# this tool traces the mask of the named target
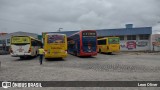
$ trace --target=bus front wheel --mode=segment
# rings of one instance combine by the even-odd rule
[[[35,55],[37,58],[38,54],[36,50],[36,55]]]
[[[108,52],[109,55],[112,55],[112,52]]]
[[[20,59],[24,59],[26,57],[22,56],[21,55]]]
[[[101,49],[99,49],[99,53],[101,53]]]
[[[74,55],[77,56],[77,52],[75,50]]]

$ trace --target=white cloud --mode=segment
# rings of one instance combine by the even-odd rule
[[[135,27],[136,26],[154,26],[159,20],[160,22],[160,14],[159,9],[160,1],[158,0],[0,0],[0,31],[6,32],[25,31],[36,33],[38,32],[39,33],[47,31],[57,31],[57,29],[61,27],[65,30],[91,29],[113,28],[117,28],[124,27],[124,24],[129,23],[133,23]]]
[[[160,23],[156,24],[158,25],[153,26],[152,31],[153,29],[153,34],[160,34]]]

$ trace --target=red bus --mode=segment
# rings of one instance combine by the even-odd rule
[[[97,34],[95,30],[84,30],[80,31],[68,37],[68,53],[72,54],[76,56],[96,56],[97,54]]]

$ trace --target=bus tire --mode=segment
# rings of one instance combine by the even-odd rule
[[[108,52],[109,55],[113,54],[111,53],[113,52]]]
[[[102,53],[101,50],[102,49],[99,49],[99,53]]]
[[[77,56],[77,52],[75,50],[74,55]]]
[[[36,58],[38,55],[37,50],[36,52]]]
[[[20,56],[20,59],[24,59],[25,57],[24,56]]]
[[[77,53],[77,56],[79,56],[79,53]]]

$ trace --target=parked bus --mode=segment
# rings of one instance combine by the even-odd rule
[[[29,56],[37,56],[38,54],[38,49],[42,46],[42,42],[32,37],[28,36],[12,36],[11,39],[10,52],[11,56],[16,57],[20,57],[20,59],[22,59]]]
[[[49,33],[50,34],[45,34],[44,39],[44,49],[46,53],[45,54],[45,58],[63,58],[67,57],[67,36],[65,34],[61,34]]]
[[[120,50],[120,41],[119,37],[106,37],[104,38],[98,39],[98,51],[99,53],[104,52],[102,53],[107,53],[111,54],[113,52],[119,52]]]
[[[78,32],[74,34],[69,37],[68,38],[68,53],[72,54],[76,56],[93,56],[97,55],[97,34],[95,30],[85,30]]]

